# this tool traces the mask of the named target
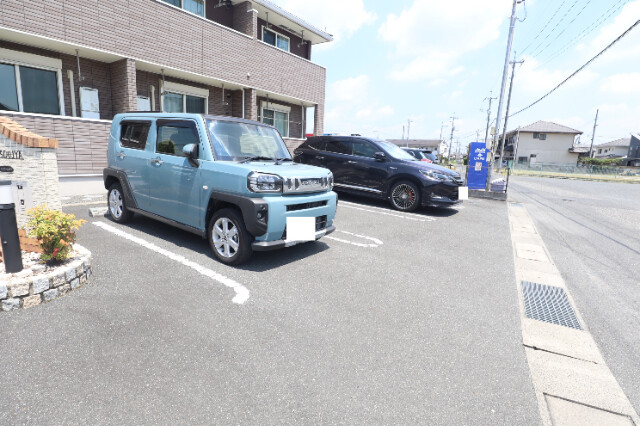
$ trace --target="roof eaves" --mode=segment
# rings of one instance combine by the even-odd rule
[[[254,2],[259,4],[266,8],[270,9],[303,27],[329,42],[334,40],[332,35],[325,32],[310,24],[293,14],[283,9],[267,0],[253,0]]]

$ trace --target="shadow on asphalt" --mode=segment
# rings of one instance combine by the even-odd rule
[[[222,264],[214,256],[207,240],[191,233],[140,215],[135,215],[131,222],[119,226],[135,230],[169,242],[177,246],[206,255],[214,262]],[[238,269],[256,272],[263,272],[289,264],[325,251],[330,247],[321,240],[319,241],[299,244],[291,248],[287,248],[266,252],[254,252],[250,260],[246,263],[236,267]],[[103,216],[110,224],[117,226],[108,213]]]
[[[391,207],[389,202],[373,198],[358,196],[341,192],[338,193],[339,199],[338,206],[340,206],[340,201],[344,201],[361,205],[364,207],[375,207],[387,210],[391,213],[396,213],[401,214],[403,213]],[[458,209],[443,207],[444,208],[431,207],[420,207],[411,214],[423,215],[429,217],[447,217],[452,216],[458,213]]]

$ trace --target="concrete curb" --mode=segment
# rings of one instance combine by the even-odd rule
[[[24,309],[39,305],[44,302],[48,302],[57,298],[61,297],[87,283],[92,272],[91,267],[91,252],[78,244],[74,244],[74,249],[79,255],[56,268],[51,272],[45,275],[27,276],[23,278],[0,284],[0,311],[9,311],[22,308]]]
[[[514,258],[516,283],[521,314],[523,344],[539,406],[542,421],[544,425],[603,424],[640,425],[640,418],[609,369],[585,323],[574,303],[562,277],[526,209],[522,204],[509,202],[508,207]],[[566,327],[548,319],[545,321],[526,317],[522,289],[522,281],[533,282],[563,290],[582,329]]]
[[[469,189],[469,197],[474,198],[491,199],[501,201],[507,201],[507,192],[495,192],[479,190],[473,190]]]

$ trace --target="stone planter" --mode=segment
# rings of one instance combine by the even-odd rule
[[[45,272],[29,275],[29,270],[24,273],[22,278],[20,273],[11,275],[10,279],[0,282],[0,311],[9,311],[21,308],[29,308],[65,295],[86,283],[91,274],[91,254],[87,249],[75,243],[73,247],[76,256],[68,260],[63,264]]]

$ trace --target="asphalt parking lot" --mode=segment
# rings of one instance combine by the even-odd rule
[[[237,269],[225,266],[213,260],[206,240],[142,217],[123,227],[105,217],[89,218],[87,205],[68,206],[63,209],[89,221],[79,232],[79,242],[93,253],[93,274],[89,284],[64,297],[42,306],[1,316],[3,390],[0,399],[0,423],[111,424],[227,423],[264,424],[538,424],[540,419],[522,343],[510,237],[505,203],[487,200],[469,200],[457,209],[426,209],[414,214],[398,213],[385,204],[341,195],[336,223],[338,231],[318,241],[275,252],[256,253],[250,262]]]

